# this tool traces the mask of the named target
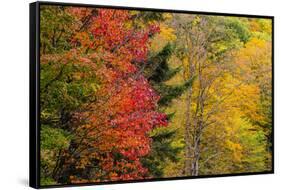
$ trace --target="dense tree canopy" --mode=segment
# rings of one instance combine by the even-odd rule
[[[158,177],[191,176],[266,171],[271,170],[272,91],[271,80],[271,20],[261,19],[136,11],[79,7],[47,6],[43,5],[40,14],[40,81],[41,161],[40,172],[42,185],[81,183],[118,180],[133,180]]]

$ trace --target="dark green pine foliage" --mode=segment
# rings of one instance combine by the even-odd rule
[[[150,154],[142,160],[142,163],[144,167],[148,168],[149,172],[150,175],[154,177],[163,177],[163,170],[165,166],[165,161],[169,160],[173,162],[175,162],[179,161],[178,154],[181,150],[181,148],[171,146],[171,144],[175,135],[176,131],[171,129],[169,130],[162,130],[155,134],[151,136],[151,137],[153,141]]]
[[[194,78],[192,78],[188,80],[182,84],[178,85],[166,85],[165,82],[172,78],[178,73],[181,71],[181,67],[173,68],[175,69],[170,68],[168,64],[168,60],[172,53],[174,48],[171,44],[167,44],[163,49],[163,50],[149,60],[149,63],[144,72],[150,83],[159,94],[160,94],[161,98],[159,102],[157,103],[161,106],[167,106],[171,103],[173,99],[177,98],[180,96],[192,85]]]
[[[168,61],[173,52],[174,48],[171,44],[167,44],[157,55],[150,58],[149,63],[145,65],[144,74],[154,88],[160,95],[161,97],[158,103],[159,109],[163,109],[167,106],[171,104],[172,100],[180,96],[192,85],[193,79],[191,79],[179,85],[168,85],[164,83],[172,78],[181,71],[181,67],[173,68],[169,67]],[[182,148],[183,147],[176,147],[172,145],[177,131],[170,127],[165,128],[160,128],[156,129],[151,135],[152,140],[152,150],[150,154],[142,160],[143,165],[148,169],[150,174],[154,177],[163,177],[163,170],[165,166],[165,161],[176,162],[179,160],[178,155]],[[171,113],[167,113],[167,118],[169,121],[173,119],[175,112]]]

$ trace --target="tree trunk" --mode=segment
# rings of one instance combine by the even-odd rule
[[[192,146],[192,141],[190,133],[191,132],[192,124],[192,112],[191,108],[192,98],[193,89],[192,86],[188,89],[187,93],[186,102],[186,117],[185,136],[185,164],[184,171],[185,175],[191,175],[191,173],[193,166],[192,162],[193,152],[191,148]],[[188,75],[186,78],[188,79],[194,76],[194,68],[192,58],[192,56],[189,57],[189,62]]]
[[[186,119],[185,136],[185,144],[186,142],[185,149],[185,167],[184,171],[185,175],[189,175],[192,167],[191,160],[192,151],[190,147],[189,131],[192,126],[191,119],[191,106],[192,90],[192,86],[189,90],[188,88],[186,103]]]

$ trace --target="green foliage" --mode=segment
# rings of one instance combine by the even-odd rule
[[[174,118],[176,112],[171,112],[173,113],[167,114],[167,118],[169,122],[170,121]]]
[[[73,27],[73,18],[65,11],[65,7],[61,6],[52,7],[50,6],[42,6],[40,10],[40,40],[41,46],[40,51],[46,53],[58,53],[62,51],[66,51],[70,49],[70,45],[68,40],[69,38],[72,34],[74,28]]]
[[[174,49],[171,44],[167,44],[157,55],[151,58],[150,58],[149,62],[150,70],[146,69],[146,75],[148,75],[148,79],[151,81],[158,83],[169,80],[171,78],[175,76],[181,69],[180,67],[173,69],[170,68],[168,64],[168,60],[169,58],[172,54]]]
[[[244,43],[245,43],[250,39],[251,35],[247,21],[239,18],[229,18],[225,19],[225,27],[230,30],[233,36],[237,38]]]
[[[44,186],[47,185],[52,185],[57,184],[55,180],[49,177],[41,177],[40,181],[40,185]]]
[[[63,114],[67,114],[74,110],[79,109],[82,104],[89,101],[95,101],[95,97],[94,95],[99,88],[99,83],[97,78],[95,74],[89,66],[83,66],[76,63],[61,64],[57,62],[49,62],[45,64],[41,64],[41,72],[40,76],[41,80],[40,88],[42,93],[41,94],[41,123],[51,123],[55,125],[63,116]],[[85,75],[88,77],[81,77]]]
[[[150,136],[153,140],[152,146],[152,150],[150,154],[142,160],[143,165],[147,168],[148,168],[150,174],[154,177],[163,177],[164,173],[163,173],[165,166],[165,162],[178,162],[179,160],[178,156],[179,152],[183,149],[183,147],[173,146],[174,137],[175,139],[176,130],[158,129],[153,132]]]
[[[152,21],[164,21],[165,18],[164,18],[162,13],[158,12],[154,12],[150,11],[151,12],[139,12],[137,15],[138,19],[140,19],[145,23]]]
[[[41,151],[40,153],[41,157],[40,164],[40,170],[41,176],[40,181],[41,185],[47,185],[56,184],[55,180],[52,177],[53,172],[57,164],[58,155],[58,151],[59,152],[68,148],[71,140],[71,135],[64,130],[62,129],[55,128],[45,125],[41,125],[40,136],[40,147]]]
[[[41,136],[41,143],[40,145],[42,149],[51,150],[53,151],[67,148],[69,146],[70,140],[71,139],[69,134],[63,130],[54,128],[44,125],[42,125],[41,128],[40,132]]]
[[[159,93],[161,96],[161,98],[158,103],[163,106],[168,106],[172,101],[174,99],[180,96],[188,89],[192,86],[193,82],[195,79],[195,77],[190,78],[192,79],[187,80],[184,84],[180,85],[169,86],[169,85],[162,84],[154,88],[159,92]]]
[[[175,49],[169,42],[158,54],[154,56],[149,59],[149,65],[145,67],[144,74],[148,78],[150,83],[159,94],[161,98],[158,102],[158,104],[162,109],[170,105],[173,99],[175,99],[182,95],[188,88],[190,88],[195,78],[194,77],[187,81],[181,84],[175,85],[168,85],[164,83],[177,75],[181,70],[181,66],[173,69],[169,66],[169,60],[173,53]],[[172,144],[175,140],[177,131],[171,127],[160,129],[156,129],[152,131],[151,137],[153,141],[152,145],[152,149],[151,153],[142,160],[144,166],[149,169],[150,176],[159,177],[163,177],[164,173],[165,163],[169,162],[169,163],[173,162],[174,164],[180,160],[179,153],[183,150],[183,146],[176,146]],[[169,121],[173,120],[174,116],[176,112],[166,114]]]
[[[171,102],[174,99],[178,97],[184,93],[188,88],[190,88],[195,78],[196,77],[193,77],[182,84],[178,85],[167,85],[164,83],[172,78],[182,70],[180,66],[174,69],[172,69],[169,65],[168,61],[172,54],[175,49],[169,42],[158,54],[150,58],[148,67],[147,65],[144,72],[144,73],[148,78],[150,82],[153,86],[156,91],[161,95],[161,98],[158,103],[162,106],[168,106]]]

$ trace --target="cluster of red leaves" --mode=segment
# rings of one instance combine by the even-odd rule
[[[80,57],[79,62],[92,65],[96,73],[100,79],[101,87],[95,95],[97,100],[92,103],[88,103],[83,107],[82,111],[76,113],[74,119],[77,123],[75,131],[80,138],[77,150],[69,156],[70,163],[74,164],[76,168],[99,167],[93,175],[93,179],[88,179],[88,181],[111,180],[120,180],[139,179],[148,176],[147,169],[142,166],[140,159],[145,156],[150,152],[151,140],[147,134],[155,127],[167,125],[166,115],[162,113],[157,112],[157,103],[160,97],[155,92],[143,76],[138,68],[138,62],[144,62],[147,58],[150,36],[160,31],[157,25],[148,26],[145,28],[137,29],[133,26],[130,12],[122,10],[78,8],[70,8],[68,11],[81,23],[77,29],[76,33],[71,40],[74,48],[73,57]],[[71,176],[72,182],[85,182],[81,176]],[[92,166],[95,162],[99,166]]]

